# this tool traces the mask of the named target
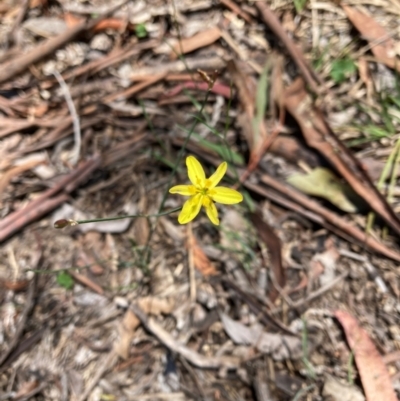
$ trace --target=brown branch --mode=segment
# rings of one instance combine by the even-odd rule
[[[27,53],[23,53],[4,65],[0,71],[0,83],[3,83],[18,75],[26,70],[33,64],[48,56],[83,32],[91,29],[99,22],[121,7],[125,2],[115,7],[111,10],[100,17],[91,21],[84,21],[66,30],[66,31],[55,37],[45,41]]]
[[[281,24],[274,12],[269,7],[266,2],[260,1],[255,3],[255,5],[259,11],[264,21],[272,31],[281,41],[294,61],[297,65],[302,76],[314,93],[320,93],[322,82],[316,74],[311,68],[300,50],[296,46],[287,34]]]

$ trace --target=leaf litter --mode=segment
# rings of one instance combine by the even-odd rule
[[[399,245],[399,195],[396,163],[387,159],[397,140],[399,95],[396,74],[398,55],[398,8],[393,0],[340,6],[330,2],[257,2],[185,0],[169,5],[162,1],[58,2],[39,0],[0,3],[2,49],[0,53],[0,190],[0,398],[14,400],[157,399],[318,400],[329,396],[342,400],[395,400],[400,388],[398,343]],[[221,207],[221,226],[212,228],[202,214],[189,230],[177,224],[176,214],[72,227],[56,231],[51,227],[55,220],[157,213],[180,151],[195,121],[194,131],[186,145],[187,152],[200,160],[210,175],[224,158],[231,167],[227,174],[246,198],[246,206]],[[285,183],[288,176],[298,177],[305,165],[313,174],[302,193]],[[377,191],[377,181],[386,163],[390,182],[386,193],[385,179]],[[184,181],[184,164],[178,165],[172,185]],[[180,207],[178,199],[166,198],[165,209]],[[378,218],[368,231],[367,216],[372,210]],[[70,114],[69,94],[78,116]],[[347,200],[348,187],[359,197]],[[53,77],[56,70],[63,80]]]

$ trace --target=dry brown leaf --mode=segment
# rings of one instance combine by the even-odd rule
[[[323,389],[323,395],[330,400],[335,401],[365,401],[365,398],[361,392],[359,388],[354,385],[350,385],[339,380],[334,377],[328,375],[326,378]]]
[[[131,342],[135,334],[136,329],[140,325],[140,321],[132,311],[128,309],[125,314],[123,319],[119,326],[119,339],[115,342],[114,347],[115,352],[123,359],[127,359],[129,357],[129,353]],[[175,305],[173,299],[152,297],[145,297],[138,300],[138,304],[142,310],[148,314],[156,315],[163,314],[169,314],[172,312]]]
[[[217,271],[213,263],[209,259],[202,249],[199,245],[195,237],[189,229],[188,241],[187,241],[189,252],[192,252],[193,256],[193,261],[196,268],[205,276],[216,275]]]
[[[129,356],[130,345],[134,335],[136,329],[139,325],[140,321],[132,311],[128,309],[122,321],[119,325],[119,337],[116,341],[114,345],[114,349],[118,356],[119,356],[123,359],[127,359]]]
[[[397,71],[400,71],[400,60],[396,56],[395,43],[390,34],[372,17],[358,11],[347,5],[341,5],[347,16],[356,28],[369,43],[371,46],[371,50],[379,62],[381,62],[391,68],[397,69]]]
[[[284,287],[286,283],[285,273],[282,262],[282,251],[281,244],[280,240],[273,230],[267,223],[263,221],[261,214],[257,213],[253,213],[251,216],[251,220],[256,229],[260,239],[264,242],[267,247],[269,252],[272,271],[276,282],[280,288]],[[268,296],[272,303],[275,301],[279,294],[278,290],[273,286],[272,286]]]
[[[389,374],[381,356],[365,330],[359,326],[357,320],[351,315],[344,311],[339,310],[335,312],[335,316],[338,320],[344,329],[349,346],[354,354],[355,360],[360,376],[366,397],[366,401],[398,401],[393,388]]]
[[[5,172],[0,179],[0,196],[5,189],[8,185],[12,178],[43,163],[43,160],[32,160],[18,166],[12,168]]]
[[[138,300],[138,305],[145,313],[154,315],[165,314],[169,314],[173,311],[175,304],[173,299],[171,298],[144,297]]]
[[[386,200],[377,189],[359,162],[349,150],[345,147],[332,130],[324,118],[322,113],[318,108],[314,106],[312,99],[306,91],[304,81],[297,79],[286,89],[285,96],[285,105],[287,109],[300,126],[304,138],[308,145],[321,153],[347,182],[358,196],[367,201],[371,209],[383,218],[388,225],[398,234],[400,234],[400,220]]]
[[[221,36],[221,32],[218,27],[214,27],[198,33],[192,37],[183,39],[173,47],[173,49],[170,54],[170,59],[172,60],[176,59],[181,54],[186,54],[197,49],[208,46],[218,40]]]
[[[43,6],[47,4],[47,0],[30,0],[29,5],[30,8],[35,8],[41,6]]]
[[[302,353],[302,346],[301,341],[298,337],[264,332],[262,325],[256,325],[249,327],[237,321],[232,320],[228,315],[221,313],[221,320],[225,330],[228,335],[236,344],[249,345],[255,346],[260,352],[271,355],[275,360],[296,359],[300,357]]]

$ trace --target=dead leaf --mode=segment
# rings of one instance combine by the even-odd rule
[[[0,179],[0,196],[5,189],[8,185],[12,178],[43,163],[43,160],[39,159],[40,160],[32,160],[28,161],[25,163],[15,167],[11,168],[4,173]]]
[[[35,18],[30,18],[24,22],[23,27],[35,35],[40,36],[46,38],[50,38],[61,34],[67,29],[67,25],[65,21],[61,19],[54,17],[39,17]]]
[[[125,31],[128,25],[128,21],[116,18],[109,18],[101,21],[95,26],[94,31],[97,32],[102,32],[106,30],[112,30],[121,32]]]
[[[338,380],[334,377],[328,375],[326,378],[323,389],[323,396],[328,397],[333,401],[363,401],[366,399],[361,392],[358,387],[343,382]]]
[[[186,54],[197,49],[210,45],[216,41],[221,37],[221,30],[217,27],[214,27],[198,33],[192,37],[183,39],[173,47],[173,49],[170,54],[170,59],[172,60],[176,59],[181,54]]]
[[[255,227],[261,239],[266,245],[269,252],[272,271],[276,282],[281,289],[286,285],[285,273],[282,262],[282,253],[281,244],[280,240],[273,230],[263,219],[260,213],[252,213],[251,216],[251,220]],[[278,290],[272,285],[269,294],[269,299],[273,302],[275,301],[279,294]]]
[[[359,162],[337,137],[325,120],[321,111],[313,105],[313,101],[305,89],[304,82],[300,79],[296,79],[285,92],[285,105],[287,109],[297,122],[308,145],[321,153],[347,182],[358,196],[368,202],[370,208],[383,218],[388,225],[398,234],[400,234],[400,220],[386,200],[377,189]]]
[[[325,244],[325,251],[321,253],[316,254],[312,259],[313,262],[318,262],[322,266],[323,270],[320,276],[320,285],[323,286],[327,285],[333,281],[336,277],[336,266],[339,259],[340,255],[336,247],[332,238],[328,238]]]
[[[137,304],[139,305],[142,310],[148,314],[156,315],[163,314],[169,314],[173,311],[175,304],[173,299],[171,298],[144,297],[138,300]]]
[[[0,278],[0,286],[4,287],[10,290],[17,292],[25,290],[28,287],[29,281],[24,279],[18,280],[11,280],[13,281],[7,280],[1,280]]]
[[[297,173],[293,174],[287,178],[287,182],[302,192],[307,194],[324,198],[340,209],[349,213],[353,213],[357,211],[357,207],[349,200],[345,193],[349,191],[348,185],[340,181],[337,176],[327,169],[318,167],[306,174]]]
[[[36,389],[39,385],[40,384],[38,380],[31,380],[33,381],[23,382],[20,386],[18,392],[15,393],[13,397],[15,399],[21,399],[23,398]]]
[[[371,50],[379,62],[381,62],[389,67],[400,71],[400,59],[396,56],[395,43],[390,34],[372,17],[360,12],[349,6],[342,4],[342,6],[347,16],[355,27],[362,35],[364,39],[368,41],[371,46]]]
[[[135,334],[135,332],[140,323],[140,321],[132,311],[128,309],[125,314],[123,319],[119,326],[119,336],[114,345],[114,350],[121,358],[126,359],[129,357],[129,352],[132,340]],[[147,313],[152,315],[169,314],[173,311],[175,305],[173,299],[152,297],[145,297],[138,300],[138,304],[141,309]]]
[[[193,261],[196,268],[205,276],[216,275],[217,271],[213,263],[209,259],[202,249],[199,245],[195,237],[189,229],[188,241],[187,242],[189,251],[193,253]]]
[[[247,345],[251,345],[255,347],[261,352],[265,354],[270,354],[274,360],[297,359],[302,355],[302,351],[301,340],[297,337],[264,332],[262,325],[256,325],[249,327],[239,322],[232,320],[228,315],[221,313],[221,320],[225,330],[228,335],[236,344]]]
[[[132,311],[128,309],[122,321],[119,325],[119,337],[114,344],[114,350],[117,354],[119,356],[123,359],[128,359],[129,355],[130,346],[136,329],[139,325],[140,321]]]
[[[354,354],[356,363],[363,386],[367,401],[397,401],[397,397],[394,391],[389,374],[381,356],[365,330],[359,326],[357,320],[351,315],[344,311],[339,310],[335,312],[335,316],[343,327],[349,345]]]

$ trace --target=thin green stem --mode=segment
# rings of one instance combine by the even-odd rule
[[[85,220],[77,220],[76,223],[79,224],[83,224],[95,222],[100,222],[109,221],[120,220],[128,218],[136,218],[140,217],[144,218],[157,217],[167,215],[175,212],[180,210],[182,208],[180,207],[173,209],[162,212],[160,212],[156,214],[142,214],[128,215],[111,217],[105,218],[101,218]]]
[[[173,168],[167,183],[166,189],[163,195],[159,209],[159,214],[164,207],[164,206],[169,193],[169,189],[171,186],[172,181],[181,162],[188,143],[194,130],[196,127],[199,121],[196,117],[193,123],[178,154],[177,160]],[[149,245],[154,234],[158,219],[157,218],[155,224],[151,227],[148,238],[146,244],[147,251],[144,256],[144,260],[148,260],[150,255],[149,254]],[[205,98],[198,113],[201,116],[204,108],[207,103],[210,91],[207,91]]]

